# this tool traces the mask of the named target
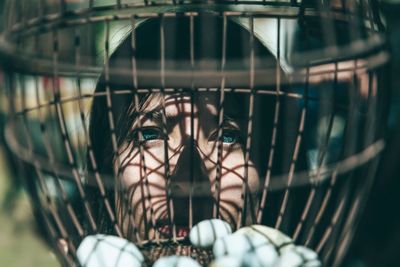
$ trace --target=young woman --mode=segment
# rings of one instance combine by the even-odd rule
[[[228,222],[234,227],[247,222],[254,222],[259,204],[259,188],[264,182],[274,110],[274,97],[255,95],[258,84],[275,79],[276,73],[266,71],[274,68],[276,61],[270,53],[250,32],[231,20],[216,16],[203,15],[195,18],[183,17],[149,19],[136,28],[118,47],[110,57],[106,68],[97,85],[90,117],[90,136],[96,161],[96,171],[116,179],[110,182],[116,185],[108,190],[108,198],[116,200],[112,203],[117,211],[117,222],[125,237],[132,240],[166,239],[186,237],[191,226],[203,219],[218,217]],[[113,231],[113,224],[105,214],[105,208],[98,193],[89,193],[102,232],[109,233]],[[253,75],[253,70],[265,70],[265,75]],[[89,171],[95,169],[89,159]],[[241,93],[240,88],[249,88]]]

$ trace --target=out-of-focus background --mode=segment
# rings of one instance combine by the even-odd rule
[[[8,162],[3,145],[1,146],[0,159],[0,265],[12,267],[23,266],[58,266],[56,258],[50,251],[43,240],[39,236],[34,218],[31,210],[29,198],[25,193],[22,186],[13,174],[11,174],[7,164]]]
[[[400,266],[400,213],[399,209],[400,197],[400,122],[399,118],[400,100],[396,89],[400,89],[400,17],[400,0],[388,0],[381,2],[380,8],[386,20],[388,43],[392,58],[390,74],[392,87],[395,89],[392,96],[392,112],[388,137],[388,145],[379,168],[379,174],[374,186],[352,246],[344,263],[344,267],[393,267]],[[58,266],[57,260],[41,237],[40,230],[37,226],[30,205],[30,199],[24,191],[24,184],[20,178],[22,174],[18,173],[18,165],[13,161],[11,153],[7,149],[4,142],[3,129],[0,129],[2,134],[0,140],[0,266],[14,267],[21,266]],[[4,116],[2,111],[0,117],[0,128],[4,127]],[[2,5],[4,1],[0,1],[0,11],[3,11]],[[0,102],[1,111],[6,104]]]

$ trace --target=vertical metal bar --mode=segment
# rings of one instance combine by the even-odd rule
[[[292,183],[299,152],[302,140],[307,112],[308,104],[308,97],[309,75],[309,67],[307,67],[307,71],[303,98],[304,100],[304,105],[301,112],[298,130],[297,133],[296,141],[292,157],[288,175],[288,178],[284,195],[279,213],[275,226],[276,229],[279,229],[282,223],[284,215],[285,215],[286,209],[288,203],[290,192],[290,187]]]
[[[252,133],[254,114],[254,99],[255,95],[254,86],[254,49],[254,19],[251,15],[249,18],[250,34],[249,47],[250,45],[250,59],[249,84],[250,94],[249,103],[248,118],[246,138],[245,152],[244,159],[245,159],[244,166],[245,167],[244,172],[242,192],[241,196],[242,198],[242,204],[237,223],[237,228],[240,228],[245,220],[248,207],[247,199],[249,190],[248,181],[248,169],[249,165]],[[250,211],[251,221],[254,222],[255,220],[255,216],[252,203],[252,198],[251,193],[249,197],[250,205]]]
[[[272,132],[271,142],[268,160],[268,163],[263,190],[260,203],[259,208],[257,215],[257,223],[260,224],[262,223],[263,214],[266,203],[267,195],[269,188],[274,160],[276,145],[277,135],[277,131],[280,115],[280,110],[281,78],[280,53],[280,43],[281,19],[277,17],[277,53],[276,76],[276,94],[274,116],[274,122]]]
[[[168,134],[167,129],[167,123],[165,107],[165,35],[164,28],[165,18],[162,13],[160,16],[160,51],[161,59],[160,74],[161,90],[162,98],[161,96],[162,112],[162,122],[163,126],[164,144],[164,156],[165,176],[166,180],[167,190],[169,190],[170,182],[170,172],[169,153],[168,148],[169,150],[168,137],[167,139]],[[174,220],[173,223],[173,240],[176,240],[176,225]],[[172,213],[175,214],[175,209],[173,205],[172,200],[169,200],[168,206],[172,207]]]
[[[138,87],[137,67],[136,56],[136,21],[134,16],[131,16],[131,31],[132,29],[131,38],[131,47],[132,55],[131,59],[132,69],[131,67],[132,73],[132,79],[133,85],[132,92],[134,99],[135,110],[138,111],[140,110],[140,104],[138,92],[137,93]],[[143,163],[144,171],[144,177],[145,181],[148,181],[148,177],[146,163],[145,161],[144,148],[142,143],[139,143],[139,152],[141,160],[141,166]],[[167,205],[167,209],[168,217],[169,221],[171,221],[171,214],[170,207],[171,206]],[[137,122],[138,122],[138,126],[139,130],[142,127],[140,118]],[[167,203],[168,201],[168,194],[166,191]],[[155,222],[153,222],[153,227],[155,227]],[[147,214],[144,216],[147,217]],[[142,184],[142,177],[141,182]],[[150,192],[149,197],[150,199]]]
[[[309,246],[310,244],[316,229],[320,222],[323,216],[330,199],[332,195],[333,188],[336,183],[337,175],[337,171],[334,171],[330,179],[330,183],[326,193],[325,194],[320,207],[309,231],[304,246]]]
[[[368,146],[373,142],[376,137],[376,130],[378,120],[377,115],[377,79],[376,74],[371,72],[366,73],[361,75],[368,75],[368,92],[366,98],[367,108],[366,121],[365,130],[366,136],[364,142],[364,146]],[[362,89],[361,87],[359,90],[362,95]]]
[[[41,106],[39,98],[39,90],[38,79],[39,78],[35,77],[35,87],[36,97],[38,109],[41,134],[43,138],[43,143],[45,147],[46,154],[48,155],[51,168],[53,173],[55,177],[54,178],[56,185],[57,190],[61,197],[74,226],[78,232],[79,236],[83,236],[83,228],[79,222],[78,222],[76,214],[73,208],[61,183],[61,179],[58,175],[58,171],[54,168],[55,158],[52,148],[52,146],[49,142],[50,139],[48,135],[43,115],[41,111]],[[45,185],[45,179],[40,170],[40,165],[36,160],[35,163],[37,169],[37,173],[38,177],[42,184]],[[55,220],[58,225],[63,225],[60,217],[53,212],[55,216]],[[48,103],[44,107],[50,108],[53,103]],[[38,46],[37,37],[35,43],[37,48]],[[64,236],[64,238],[68,238],[66,231]],[[57,210],[54,203],[53,211]]]
[[[57,211],[56,205],[52,198],[41,169],[40,164],[37,160],[34,153],[33,142],[34,142],[30,133],[32,132],[29,128],[29,123],[27,119],[26,106],[26,100],[25,91],[27,90],[25,86],[25,80],[20,75],[21,97],[22,107],[23,113],[21,114],[23,123],[22,125],[23,133],[27,142],[28,152],[29,150],[30,157],[33,161],[32,163],[34,167],[39,183],[38,184],[40,189],[44,195],[46,201],[43,205],[46,211],[49,210],[60,232],[62,238],[67,239],[69,238],[66,228],[62,222],[61,218]],[[60,191],[62,198],[66,195],[65,191]],[[81,226],[79,224],[75,225],[77,230],[81,229]],[[13,82],[12,85],[14,92],[17,88],[13,86],[14,84]],[[40,107],[39,102],[37,106],[40,113]],[[64,202],[67,206],[70,205],[68,202]],[[47,214],[43,217],[47,218]],[[75,223],[74,219],[72,223]],[[57,236],[51,236],[55,238]]]
[[[105,27],[105,53],[104,57],[105,63],[104,69],[106,88],[106,93],[108,120],[110,126],[111,138],[112,146],[115,157],[115,161],[117,165],[115,172],[115,176],[117,188],[115,189],[121,191],[121,193],[124,186],[121,183],[121,172],[122,162],[120,156],[115,128],[115,123],[113,111],[112,96],[110,85],[110,70],[109,61],[110,53],[109,49],[110,33],[110,21],[107,19]],[[151,226],[154,230],[156,235],[156,242],[159,242],[158,232],[155,226],[155,222],[153,214],[154,211],[152,205],[151,201],[151,197],[149,188],[148,179],[145,179],[145,183],[146,189],[148,196],[148,200],[143,190],[142,192],[143,203],[147,200],[149,201],[150,213]],[[146,207],[143,211],[144,212],[145,224],[147,219],[147,211]],[[147,224],[146,227],[147,230]]]
[[[320,25],[316,26],[317,27],[321,27],[322,29],[323,40],[324,44],[329,45],[331,45],[331,49],[335,49],[335,51],[337,47],[336,32],[334,24],[334,18],[330,9],[328,0],[327,3],[324,3],[324,0],[317,0],[317,5],[319,12],[325,14],[319,16],[319,20],[321,21]],[[311,40],[307,40],[308,42]],[[326,48],[328,47],[323,47]]]
[[[192,76],[191,80],[190,101],[190,111],[191,115],[190,124],[190,179],[189,202],[189,229],[191,229],[193,225],[193,187],[194,175],[193,171],[194,167],[194,152],[197,148],[195,147],[194,132],[194,104],[195,92],[193,75],[194,73],[194,18],[192,13],[189,18],[190,36],[190,60]]]
[[[314,220],[306,237],[305,246],[309,246],[315,232],[316,228],[319,224],[324,214],[331,197],[333,189],[336,183],[337,174],[336,169],[331,176],[330,183],[322,201],[319,209]],[[333,103],[332,112],[330,118],[326,137],[322,145],[320,150],[322,151],[318,161],[317,177],[317,181],[319,181],[321,168],[323,164],[326,153],[328,150],[329,142],[332,131],[334,121],[335,113],[335,109],[336,103]],[[337,83],[338,69],[338,64],[336,61],[335,65],[334,82],[333,94],[336,95]],[[336,96],[332,98],[336,101]]]
[[[218,112],[218,122],[217,145],[217,155],[216,178],[215,183],[216,201],[214,205],[213,212],[213,218],[220,218],[220,203],[221,187],[222,165],[222,147],[223,143],[222,136],[223,132],[224,114],[225,89],[225,84],[226,80],[225,75],[226,55],[227,35],[227,17],[225,13],[223,13],[223,32],[222,47],[221,70],[222,75],[221,80],[219,101]]]
[[[67,5],[66,0],[59,0],[60,10],[60,15],[63,15],[66,11],[67,7],[66,9]]]
[[[85,121],[84,106],[82,101],[83,95],[82,97],[81,79],[80,75],[81,67],[81,35],[79,29],[75,28],[75,52],[76,84],[78,91],[78,102],[80,117],[80,122],[81,122],[87,149],[87,151],[91,165],[92,165],[96,183],[105,206],[107,214],[114,227],[115,232],[120,236],[122,236],[122,233],[119,227],[113,212],[112,207],[107,196],[105,186],[98,170],[98,165],[95,158],[93,148],[92,142],[89,136]]]
[[[49,142],[50,138],[47,132],[47,128],[45,124],[45,119],[41,110],[42,108],[40,103],[38,79],[39,78],[35,77],[35,85],[36,99],[38,107],[39,119],[41,134],[46,153],[49,159],[49,164],[55,177],[53,177],[56,184],[56,188],[67,210],[69,216],[70,216],[75,228],[78,232],[79,236],[83,236],[84,233],[83,228],[77,219],[76,213],[72,207],[64,188],[60,181],[62,181],[58,174],[57,170],[54,166],[56,160],[52,148],[52,146]],[[35,162],[36,168],[38,168],[37,174],[39,179],[44,186],[45,184],[45,179],[43,175],[40,170],[40,165],[36,160]],[[56,222],[61,223],[61,218],[57,215]],[[50,102],[48,105],[44,106],[50,109],[51,105]],[[54,210],[58,210],[55,207],[54,205]],[[69,236],[65,233],[67,238]]]
[[[331,221],[329,225],[326,229],[320,241],[316,247],[315,251],[319,254],[322,250],[328,240],[332,235],[333,229],[337,224],[343,213],[347,204],[348,198],[348,190],[344,190],[343,196],[340,200],[339,204],[332,217]],[[349,187],[349,183],[347,182],[346,181],[344,188],[348,188]]]
[[[45,12],[44,13],[45,6],[44,1],[46,0],[39,0],[38,7],[38,13],[39,11],[38,17],[41,18],[44,16]]]
[[[332,233],[334,229],[339,227],[341,222],[345,220],[344,215],[345,210],[348,209],[347,207],[350,197],[350,184],[354,176],[354,170],[351,170],[347,176],[346,181],[342,187],[341,192],[340,203],[339,208],[335,212],[332,218],[329,226],[324,233],[316,248],[316,252],[320,253],[325,246],[326,253],[322,256],[324,263],[328,261],[331,253],[332,253],[337,242],[338,237],[335,237]],[[343,150],[342,154],[345,158],[355,151],[353,142],[355,141],[354,133],[353,133],[357,126],[356,116],[357,110],[357,104],[353,90],[353,87],[357,88],[356,84],[355,73],[355,69],[354,67],[353,84],[349,89],[349,96],[350,100],[349,107],[347,111],[347,123],[346,128],[345,141],[343,145]],[[329,239],[331,239],[330,246],[329,248],[326,244]],[[356,60],[354,65],[356,68]]]
[[[132,92],[134,100],[134,107],[135,111],[139,111],[139,97],[137,93],[138,83],[137,75],[136,52],[136,40],[135,33],[136,23],[135,18],[132,14],[131,19],[131,53],[132,55],[131,60],[132,68],[131,66],[132,74],[132,79],[133,85]],[[138,232],[137,226],[135,224],[134,215],[134,211],[130,204],[130,197],[126,198],[128,199],[122,201],[128,201],[128,213],[129,219],[128,221],[129,225],[128,236],[130,236],[131,229],[133,226],[133,232],[136,237],[137,241],[140,242],[141,238]],[[139,142],[139,150],[141,162],[142,162],[145,167],[145,159],[141,142]],[[138,123],[139,130],[141,127],[141,121],[139,118]],[[145,169],[144,173],[145,175],[145,179],[147,179],[147,172]],[[146,215],[144,215],[144,219],[145,225],[147,220]],[[141,185],[143,185],[142,178],[140,176],[141,181]],[[143,210],[145,211],[145,206],[143,206]],[[142,205],[144,202],[142,200]]]
[[[134,100],[134,109],[138,112],[140,108],[139,97],[137,93],[138,83],[137,75],[136,52],[136,48],[135,31],[136,23],[135,18],[133,15],[131,18],[131,51],[132,55],[131,59],[132,69],[132,79],[133,85],[132,92]],[[144,179],[147,180],[147,172],[142,144],[139,141],[139,147],[140,165],[139,163],[140,171],[140,186],[141,194],[143,198],[141,202],[143,212],[144,212],[143,218],[145,226],[146,232],[148,228],[148,222],[146,205],[145,201],[146,199],[144,189],[142,170],[144,174]],[[135,223],[132,212],[134,212],[134,208],[130,204],[132,198],[130,195],[135,193],[131,192],[128,198],[122,201],[127,201],[128,207],[129,225],[128,236],[130,236],[131,229],[132,227],[138,241],[139,243],[142,239],[136,229]],[[140,130],[141,127],[141,121],[139,117],[138,122],[138,126]],[[126,160],[130,159],[130,155],[128,155]],[[143,165],[143,170],[141,169]],[[124,165],[124,163],[121,164]]]
[[[339,239],[339,243],[333,266],[338,266],[342,261],[348,246],[349,246],[355,232],[356,226],[359,222],[359,215],[365,207],[367,198],[370,192],[374,180],[374,176],[378,164],[379,158],[377,155],[370,163],[365,163],[370,165],[366,170],[367,177],[357,189],[355,199],[352,203],[344,226]],[[367,113],[365,116],[366,120],[364,134],[365,132],[365,139],[364,143],[365,147],[370,146],[373,140],[375,131],[372,129],[375,124],[376,116],[375,110],[376,104],[376,91],[373,74],[360,73],[363,75],[368,75],[368,93],[367,98],[368,108]],[[358,92],[362,93],[363,88],[358,88]],[[363,86],[362,82],[359,86]]]
[[[66,125],[64,113],[60,102],[61,98],[59,85],[58,62],[58,57],[59,41],[58,32],[56,29],[53,33],[53,75],[52,79],[53,99],[58,119],[57,121],[62,135],[69,165],[70,165],[72,174],[76,185],[78,190],[78,193],[83,202],[84,207],[89,221],[90,226],[93,231],[96,231],[97,229],[90,206],[87,199],[81,182],[79,173],[74,158],[72,147]]]
[[[318,160],[316,178],[316,183],[319,183],[321,176],[321,168],[323,164],[328,148],[330,138],[332,130],[334,120],[335,106],[334,102],[332,113],[331,113],[327,131],[326,135],[323,141],[321,146],[318,150]],[[293,240],[296,241],[300,233],[304,223],[309,213],[311,205],[314,200],[316,194],[317,186],[319,185],[313,184],[304,209],[302,213],[301,218],[299,222],[296,227],[295,231],[293,235]],[[333,86],[334,95],[337,88],[338,78],[338,64],[336,61],[335,65],[334,78],[334,88]],[[330,192],[335,183],[330,185],[328,190],[329,194],[326,194],[330,196]],[[311,228],[314,233],[315,227],[315,220]],[[310,179],[314,179],[311,176]],[[321,210],[318,212],[324,212]],[[330,200],[328,198],[326,201]],[[335,96],[333,99],[335,100]],[[325,198],[323,202],[325,202]]]
[[[344,257],[348,247],[355,233],[356,226],[357,226],[360,220],[359,215],[365,207],[367,198],[374,181],[374,175],[378,166],[379,161],[379,157],[375,157],[372,163],[365,163],[371,165],[366,172],[367,176],[366,180],[357,191],[356,196],[354,201],[352,201],[350,209],[346,217],[345,224],[338,240],[337,244],[337,249],[335,254],[335,258],[332,266],[339,266],[342,261]]]

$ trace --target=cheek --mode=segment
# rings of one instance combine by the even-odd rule
[[[139,227],[143,227],[143,216],[146,216],[149,220],[151,216],[161,217],[164,212],[166,199],[166,181],[164,177],[164,154],[157,148],[151,148],[144,151],[144,165],[138,152],[128,160],[122,174],[122,183],[127,193],[126,200],[127,206],[134,209],[134,216],[136,223]],[[156,214],[150,214],[150,208],[154,213]],[[144,214],[144,210],[146,210],[146,215]]]
[[[163,149],[157,148],[152,148],[150,149],[145,149],[143,153],[144,159],[143,161],[138,150],[133,153],[129,160],[125,160],[125,166],[123,166],[122,179],[122,184],[127,191],[130,192],[131,198],[134,202],[142,199],[150,194],[153,197],[157,197],[165,193],[165,181],[164,174],[165,170]]]
[[[129,186],[133,184],[137,183],[142,179],[146,178],[146,174],[149,178],[154,173],[159,173],[161,168],[164,166],[164,154],[163,149],[157,148],[143,148],[143,155],[140,154],[139,149],[135,148],[131,153],[123,153],[120,157],[122,163],[122,167],[123,179],[122,181],[125,186]]]
[[[223,154],[222,168],[221,179],[221,196],[225,198],[234,199],[240,202],[240,197],[242,193],[244,183],[246,178],[250,191],[252,192],[256,191],[259,185],[259,176],[257,171],[252,161],[248,162],[247,176],[246,173],[245,162],[243,152],[239,150],[237,151]],[[216,174],[216,168],[214,168],[213,174],[211,177],[212,182],[216,181],[215,180]]]

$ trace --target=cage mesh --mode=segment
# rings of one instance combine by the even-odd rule
[[[191,247],[182,232],[204,218],[223,218],[236,229],[251,224],[262,224],[274,227],[289,235],[298,243],[314,249],[327,267],[340,264],[350,242],[374,177],[379,156],[384,146],[382,134],[386,118],[387,90],[385,86],[384,69],[388,57],[380,33],[383,27],[373,1],[146,1],[103,1],[31,0],[6,2],[4,27],[1,44],[1,57],[4,75],[3,105],[8,115],[6,134],[7,142],[24,168],[24,177],[41,226],[46,230],[49,241],[64,265],[76,264],[76,247],[87,234],[100,233],[122,236],[138,245],[147,258],[147,265],[163,255],[190,255],[206,266],[212,258],[212,252]]]

